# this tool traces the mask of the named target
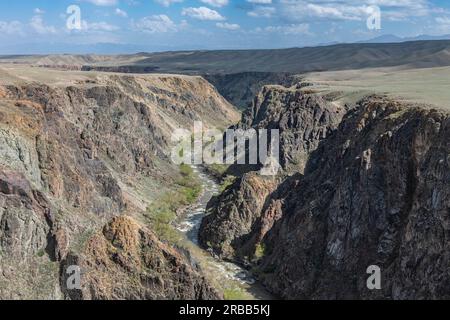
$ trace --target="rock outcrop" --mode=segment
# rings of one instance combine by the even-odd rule
[[[284,169],[282,175],[289,173],[302,173],[311,153],[317,148],[320,142],[336,129],[345,113],[346,109],[321,97],[303,92],[301,86],[289,88],[278,86],[265,86],[255,99],[251,107],[244,113],[241,121],[236,127],[244,129],[278,129],[280,133],[280,162]],[[256,246],[276,220],[280,218],[280,210],[283,194],[280,190],[287,187],[291,184],[295,184],[295,180],[281,184],[278,191],[274,192],[281,181],[280,177],[264,177],[254,173],[248,173],[243,175],[230,187],[214,201],[210,203],[211,214],[204,218],[200,230],[200,241],[203,246],[209,248],[222,258],[237,259],[244,263],[253,257]],[[254,166],[237,165],[232,166],[228,171],[234,173],[254,170]]]
[[[205,247],[212,249],[215,254],[222,258],[232,259],[238,257],[244,258],[244,253],[234,251],[242,250],[247,237],[255,226],[261,219],[260,215],[265,207],[265,200],[277,185],[272,178],[265,178],[253,173],[247,173],[240,178],[216,199],[209,203],[208,210],[213,210],[212,214],[205,217],[202,221],[199,234],[199,241]]]
[[[255,96],[258,95],[262,88],[266,85],[272,85],[276,84],[288,87],[290,87],[297,81],[296,77],[290,74],[286,73],[260,72],[242,72],[244,73],[226,74],[208,74],[204,75],[205,79],[215,86],[222,96],[224,97],[235,106],[243,110],[250,106]]]
[[[209,300],[221,298],[219,294],[212,288],[201,274],[195,262],[189,260],[189,256],[159,241],[152,231],[141,226],[130,217],[121,216],[114,219],[103,228],[102,232],[98,232],[89,239],[84,251],[78,255],[69,253],[63,262],[63,266],[61,270],[61,287],[64,288],[69,280],[68,266],[75,265],[79,267],[81,272],[81,288],[74,290],[66,290],[65,295],[71,299],[118,300],[155,300],[159,299],[182,300]]]
[[[251,107],[244,113],[241,121],[238,126],[242,128],[267,129],[278,129],[280,133],[280,163],[286,171],[302,172],[310,155],[317,147],[321,141],[337,128],[347,110],[343,107],[318,95],[302,91],[302,84],[289,88],[281,86],[265,86],[256,97]]]
[[[127,214],[139,217],[151,201],[165,192],[180,178],[177,166],[170,161],[170,137],[176,127],[190,128],[195,120],[202,120],[205,126],[225,127],[237,120],[238,114],[230,104],[224,100],[210,84],[200,77],[172,76],[126,76],[96,73],[74,73],[42,69],[28,74],[37,78],[24,79],[10,67],[2,78],[0,85],[0,297],[8,299],[25,298],[63,298],[59,283],[59,265],[69,252],[76,255],[83,252],[92,234],[117,216]],[[167,291],[155,292],[153,297],[176,297],[165,287]],[[154,246],[154,251],[159,249],[159,244]],[[187,276],[186,287],[190,285]]]
[[[284,139],[281,146],[285,150],[297,150],[306,156],[300,165],[296,164],[298,173],[286,178],[271,192],[246,192],[245,176],[218,198],[218,202],[212,206],[212,214],[205,219],[203,230],[217,230],[219,243],[203,238],[203,244],[222,254],[231,243],[232,252],[224,257],[239,260],[244,256],[259,256],[249,260],[257,270],[260,280],[277,296],[287,299],[446,299],[450,298],[449,245],[447,238],[449,233],[450,197],[450,119],[448,112],[398,102],[379,96],[365,98],[347,112],[342,121],[337,119],[331,128],[321,129],[311,136],[322,138],[311,142],[301,140],[312,135],[299,134],[298,140]],[[270,112],[259,113],[257,109],[242,125],[270,127],[278,123]],[[366,271],[371,264],[381,268],[381,290],[369,290],[365,284],[369,276]],[[226,230],[223,226],[230,226],[230,219],[241,221],[243,215],[254,224],[249,228],[245,223],[241,233]],[[296,121],[288,121],[286,128],[314,127],[309,117],[303,117]],[[245,197],[244,205],[240,205],[241,210],[236,210],[231,204]],[[251,208],[255,219],[248,219],[242,212],[250,212],[244,208]],[[306,101],[308,96],[299,94],[295,100]],[[289,100],[279,103],[280,107],[292,105]],[[267,107],[258,110],[270,110],[272,104],[267,103]],[[239,226],[235,220],[232,226]]]
[[[450,204],[450,118],[448,113],[412,107],[378,98],[372,98],[361,102],[359,106],[348,114],[336,132],[323,142],[308,162],[305,174],[296,187],[290,191],[282,210],[282,217],[263,239],[267,252],[260,266],[263,281],[276,293],[285,298],[332,299],[444,299],[450,298],[449,247],[448,243]],[[371,264],[381,267],[382,290],[368,290],[366,270]]]

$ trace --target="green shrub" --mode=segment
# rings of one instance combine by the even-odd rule
[[[179,198],[180,205],[186,205],[191,204],[196,201],[202,191],[201,184],[198,178],[194,174],[192,167],[188,165],[182,164],[180,166],[180,170],[181,178],[175,183],[181,187],[178,191],[180,194]]]
[[[231,185],[235,182],[236,178],[237,177],[231,176],[226,176],[223,180],[220,186],[220,193],[222,193]]]
[[[179,241],[180,237],[178,233],[171,224],[175,220],[176,216],[176,211],[172,208],[170,203],[164,202],[159,202],[152,205],[147,208],[147,217],[150,221],[153,230],[161,240],[164,240],[172,243],[176,243]]]
[[[206,166],[208,171],[213,175],[218,178],[221,178],[225,173],[229,167],[229,165],[221,164],[211,164]]]
[[[192,167],[186,164],[181,164],[180,167],[180,174],[184,177],[191,177],[193,175],[193,171]]]
[[[177,217],[177,210],[182,207],[189,205],[195,202],[202,191],[201,184],[197,177],[195,176],[192,168],[188,165],[182,164],[179,169],[181,178],[176,181],[176,189],[166,193],[159,199],[147,208],[147,212],[146,216],[150,221],[152,228],[160,239],[173,243],[178,243],[181,238],[179,232],[171,225]]]
[[[228,288],[224,290],[224,299],[227,300],[246,300],[248,299],[247,294],[240,288],[236,287],[234,288]]]
[[[255,249],[254,258],[257,260],[259,260],[265,256],[265,248],[264,244],[261,243],[257,244],[257,245]]]
[[[45,254],[45,250],[44,249],[40,249],[37,253],[38,258],[39,257],[43,257]]]

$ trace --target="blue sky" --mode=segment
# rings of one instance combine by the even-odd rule
[[[0,2],[0,53],[88,52],[92,51],[119,52],[202,49],[233,49],[298,47],[337,42],[355,42],[391,33],[401,37],[412,37],[423,34],[435,35],[450,34],[450,1],[445,0],[69,0],[17,0]],[[80,7],[80,28],[69,30],[67,26],[67,9],[71,4]],[[380,10],[381,30],[367,28],[367,20],[377,6]]]

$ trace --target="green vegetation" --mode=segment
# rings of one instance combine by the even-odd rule
[[[200,182],[193,172],[193,170],[189,165],[181,164],[179,170],[181,176],[176,182],[176,186],[175,190],[167,192],[163,196],[148,207],[146,216],[149,220],[153,230],[157,234],[160,239],[173,243],[179,243],[181,239],[180,234],[173,228],[172,223],[177,217],[177,209],[187,206],[195,202],[202,191]]]
[[[45,254],[45,250],[44,249],[40,249],[37,253],[38,258],[39,257],[43,257]]]
[[[212,164],[206,166],[207,171],[216,178],[221,180],[220,189],[220,194],[224,191],[231,185],[235,182],[236,178],[235,176],[230,175],[226,175],[226,173],[229,167],[229,165],[221,164]]]
[[[266,250],[264,244],[260,243],[256,246],[255,250],[254,257],[256,260],[259,260],[265,256],[265,252]]]
[[[221,164],[211,164],[206,166],[207,170],[214,176],[218,178],[221,178],[225,173],[229,167],[229,165]]]
[[[89,240],[94,236],[96,230],[88,228],[79,234],[75,241],[75,246],[74,244],[73,250],[77,253],[81,253],[84,249]]]
[[[150,206],[147,210],[148,213],[147,216],[149,219],[152,226],[153,231],[157,234],[160,239],[167,241],[171,243],[178,243],[180,240],[180,236],[171,224],[175,220],[176,216],[176,212],[170,208],[170,204],[164,203],[156,204]]]
[[[234,287],[236,288],[228,288],[224,290],[224,299],[227,300],[247,300],[248,298],[248,297],[244,290],[240,289],[242,288]]]
[[[220,193],[222,193],[231,185],[235,182],[236,178],[237,177],[231,176],[226,176],[223,180],[220,185]]]
[[[400,118],[409,111],[407,108],[404,108],[396,112],[389,115],[388,118],[388,119],[393,120],[399,119]]]
[[[196,201],[202,191],[201,184],[197,177],[193,175],[193,170],[189,165],[182,164],[180,167],[180,173],[182,177],[175,183],[182,188],[178,190],[181,195],[181,204],[187,205],[192,203]]]

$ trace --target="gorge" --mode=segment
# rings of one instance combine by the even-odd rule
[[[173,300],[254,299],[450,299],[449,243],[450,191],[450,124],[448,104],[449,67],[400,70],[374,69],[294,74],[256,70],[240,73],[199,75],[144,74],[150,70],[125,70],[70,68],[53,65],[50,57],[41,66],[25,63],[0,63],[0,298],[5,299],[164,299]],[[266,177],[258,173],[261,166],[241,165],[192,167],[175,164],[170,160],[171,135],[178,127],[191,130],[195,121],[202,121],[205,128],[276,129],[280,131],[280,174]],[[366,287],[367,269],[371,265],[379,265],[382,276],[382,290],[371,290]],[[78,265],[82,271],[81,289],[67,290],[67,267]]]

